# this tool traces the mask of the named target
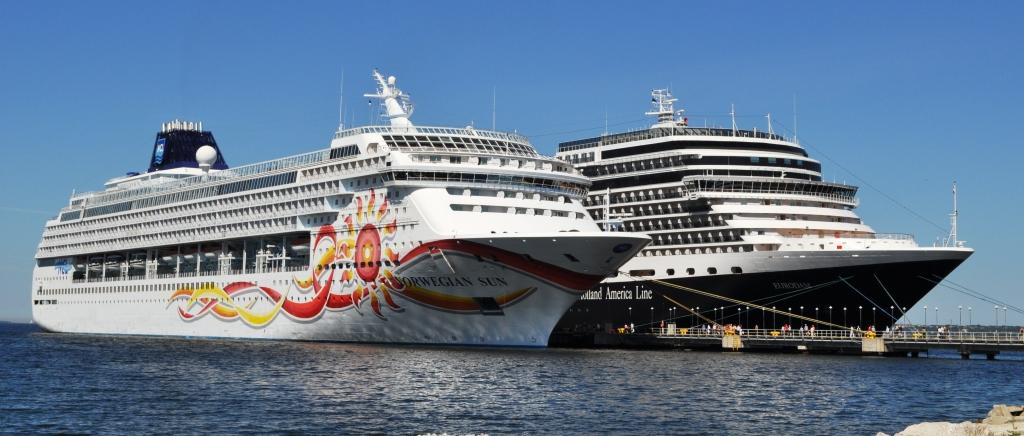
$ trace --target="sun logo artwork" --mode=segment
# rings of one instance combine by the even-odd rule
[[[222,320],[228,321],[238,319],[254,327],[268,325],[280,312],[300,322],[316,320],[327,311],[340,311],[353,309],[360,313],[367,300],[371,312],[382,320],[386,318],[385,311],[398,312],[403,310],[394,300],[393,293],[402,291],[403,286],[392,270],[400,264],[399,254],[386,244],[394,239],[398,231],[397,220],[390,211],[386,198],[377,204],[375,191],[371,190],[368,195],[356,197],[356,211],[343,219],[344,227],[340,231],[331,225],[321,226],[314,236],[313,255],[317,261],[306,278],[292,277],[293,285],[282,291],[248,282],[233,282],[222,288],[208,285],[195,288],[180,288],[171,295],[168,304],[178,302],[178,314],[183,320],[192,321],[211,313]],[[274,304],[269,309],[255,310],[256,304],[262,300]],[[300,294],[299,298],[289,299],[289,293],[293,289]]]

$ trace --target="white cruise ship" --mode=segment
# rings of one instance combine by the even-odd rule
[[[477,345],[545,346],[555,323],[582,293],[616,270],[651,240],[643,234],[603,233],[581,204],[590,182],[565,162],[540,155],[521,135],[476,129],[413,126],[409,98],[395,86],[395,79],[373,72],[378,92],[367,96],[380,99],[390,125],[337,129],[328,149],[229,169],[212,135],[199,124],[177,121],[163,125],[155,143],[148,171],[109,180],[102,191],[74,194],[58,216],[47,222],[36,256],[31,292],[34,322],[53,332]]]
[[[623,267],[625,274],[610,279],[586,294],[559,323],[557,332],[595,332],[631,324],[646,328],[674,322],[682,326],[706,323],[661,297],[667,296],[721,323],[775,327],[793,320],[651,282],[658,280],[843,325],[880,328],[892,324],[973,252],[957,239],[955,228],[943,247],[919,247],[909,234],[878,234],[853,212],[858,205],[855,186],[822,181],[821,163],[811,157],[799,143],[771,132],[730,128],[691,127],[666,89],[652,92],[653,109],[646,113],[658,119],[649,129],[560,143],[557,155],[592,179],[592,188],[585,203],[590,213],[608,230],[648,233],[654,241]]]

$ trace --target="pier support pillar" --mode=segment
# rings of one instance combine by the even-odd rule
[[[986,355],[986,359],[989,360],[995,360],[997,352],[987,352]]]
[[[887,345],[882,338],[878,337],[864,337],[862,340],[862,353],[886,353],[891,351]]]
[[[970,358],[970,353],[968,352],[961,352],[960,355],[962,360],[969,360]]]
[[[913,358],[918,358],[919,356],[919,352],[917,351],[911,351],[910,353],[910,357]]]
[[[741,337],[739,335],[731,334],[727,334],[722,337],[722,348],[731,350],[736,351],[743,348]]]

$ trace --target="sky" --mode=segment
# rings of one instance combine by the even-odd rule
[[[0,320],[29,321],[32,260],[45,221],[65,205],[72,190],[94,190],[111,177],[145,169],[159,123],[176,118],[202,121],[215,135],[229,165],[240,165],[324,148],[339,122],[339,85],[344,74],[344,118],[355,125],[373,121],[363,93],[373,91],[372,68],[394,75],[417,107],[411,120],[420,125],[491,127],[527,134],[541,152],[553,155],[557,142],[644,127],[651,88],[671,87],[693,124],[727,125],[730,105],[735,105],[739,127],[764,129],[770,112],[777,130],[788,134],[796,123],[799,140],[822,165],[827,179],[861,186],[859,215],[878,232],[913,233],[922,246],[947,233],[951,181],[959,182],[960,236],[977,252],[949,277],[954,282],[1013,305],[1024,306],[1018,271],[1024,234],[1018,227],[1024,212],[1019,174],[1022,137],[1013,133],[1023,118],[1024,34],[1019,25],[1024,2],[986,2],[983,6],[943,1],[873,2],[574,2],[570,1],[460,2],[236,2],[232,1],[122,2],[5,1],[0,11],[0,225],[6,242],[0,252]],[[911,311],[911,321],[923,322],[920,306],[939,307],[941,321],[958,323],[957,306],[971,307],[974,323],[995,323],[991,304],[940,286]],[[1024,316],[1008,311],[1009,324],[1024,324]]]

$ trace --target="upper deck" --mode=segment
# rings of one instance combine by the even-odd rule
[[[558,153],[562,153],[591,148],[676,136],[759,139],[783,142],[795,149],[803,149],[789,138],[778,134],[754,130],[737,130],[722,128],[708,128],[680,126],[672,127],[655,127],[644,129],[565,142],[559,143],[558,148]]]

